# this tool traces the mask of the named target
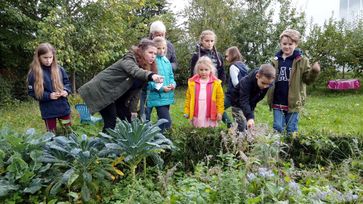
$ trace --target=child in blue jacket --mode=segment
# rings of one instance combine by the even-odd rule
[[[170,105],[174,103],[174,90],[176,86],[176,81],[175,83],[174,76],[172,66],[169,60],[165,56],[167,47],[167,43],[165,38],[159,37],[155,37],[153,40],[156,45],[157,49],[157,55],[156,59],[158,74],[164,77],[163,83],[159,83],[151,82],[148,83],[147,92],[147,103],[146,120],[150,120],[151,113],[154,106],[157,111],[158,119],[165,119],[169,122],[159,125],[163,133],[165,129],[170,128],[172,123],[169,111]]]

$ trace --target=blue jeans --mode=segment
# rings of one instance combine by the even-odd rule
[[[162,124],[158,127],[160,128],[162,133],[166,130],[164,129],[169,129],[171,126],[171,119],[169,110],[170,106],[171,105],[167,105],[163,106],[159,106],[155,107],[157,111],[158,119],[165,119],[169,121],[167,122]],[[146,121],[150,121],[152,111],[153,107],[147,107],[146,110]]]
[[[298,127],[299,113],[297,112],[292,112],[290,113],[286,111],[278,109],[273,109],[273,128],[277,131],[281,133],[282,132],[286,129],[288,135],[298,131]]]
[[[224,112],[222,116],[222,121],[226,124],[228,128],[231,126],[232,122],[230,118],[229,118],[227,113],[226,110],[227,109],[230,107],[231,107],[231,100],[229,96],[228,98],[227,94],[224,100]]]

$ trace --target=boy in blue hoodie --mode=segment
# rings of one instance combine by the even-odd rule
[[[317,62],[310,66],[309,60],[305,57],[301,55],[301,50],[296,49],[300,40],[300,34],[298,31],[291,29],[286,29],[280,36],[280,50],[276,53],[275,57],[272,61],[272,64],[276,70],[276,80],[273,87],[268,94],[268,104],[273,110],[273,127],[277,132],[282,132],[286,129],[288,135],[298,131],[299,112],[302,108],[305,102],[306,96],[306,85],[308,85],[315,81],[320,71],[320,66]]]

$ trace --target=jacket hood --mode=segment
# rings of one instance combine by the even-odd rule
[[[298,49],[295,49],[292,55],[287,58],[297,59],[295,60],[300,60],[303,54],[302,50]],[[282,50],[280,50],[275,54],[275,58],[274,59],[276,60],[281,59],[283,54]]]
[[[197,74],[195,74],[191,79],[190,77],[189,81],[194,81],[198,83],[200,83],[200,76]],[[217,80],[219,80],[215,75],[211,75],[209,80],[208,83],[211,83]]]

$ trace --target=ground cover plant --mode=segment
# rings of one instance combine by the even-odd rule
[[[2,145],[0,149],[0,197],[6,203],[31,203],[82,202],[115,203],[303,203],[361,203],[363,195],[363,144],[362,127],[363,103],[363,95],[358,92],[333,92],[322,90],[312,91],[300,121],[300,133],[294,138],[289,138],[270,132],[271,113],[264,102],[257,106],[257,130],[239,135],[233,128],[229,130],[223,125],[214,129],[193,129],[182,116],[184,92],[181,88],[176,94],[176,104],[171,107],[174,128],[164,134],[168,145],[174,144],[172,150],[149,149],[150,153],[143,151],[133,151],[134,156],[121,148],[128,140],[121,131],[117,131],[103,136],[99,133],[101,125],[81,124],[74,108],[72,115],[73,120],[72,133],[56,136],[44,132],[44,125],[40,118],[39,110],[36,102],[28,102],[2,107],[0,120],[1,128],[0,140]],[[165,161],[162,167],[154,165],[159,163],[149,159],[140,162],[144,157],[156,153]],[[140,121],[133,126],[129,124],[118,125],[129,127],[129,133],[143,127]],[[158,147],[163,137],[159,137],[158,142],[145,143],[142,147]],[[72,96],[70,102],[72,107],[81,100],[76,96]],[[110,139],[111,135],[120,135],[119,139]],[[113,152],[107,146],[115,147]],[[155,112],[152,120],[156,122]]]

